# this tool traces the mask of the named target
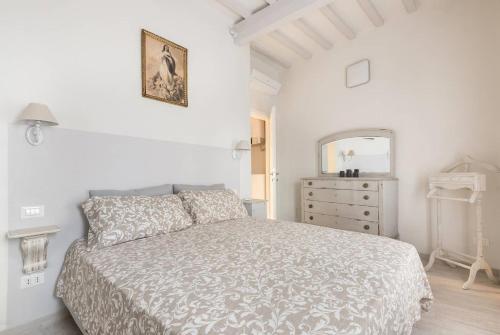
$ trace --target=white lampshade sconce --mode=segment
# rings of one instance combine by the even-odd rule
[[[46,105],[37,103],[30,103],[24,110],[20,116],[20,120],[25,121],[29,123],[25,136],[28,143],[34,146],[38,146],[42,143],[44,138],[42,130],[42,126],[54,126],[59,125],[57,121],[50,111]]]
[[[240,159],[243,152],[248,151],[252,150],[251,149],[249,141],[242,140],[237,143],[233,150],[233,159]]]

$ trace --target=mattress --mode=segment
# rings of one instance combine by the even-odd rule
[[[68,250],[55,292],[62,299],[85,332],[91,335],[120,334],[330,334],[410,334],[413,324],[420,318],[422,310],[428,310],[433,299],[431,289],[416,249],[409,244],[387,238],[298,223],[247,218],[204,225],[197,225],[183,231],[133,241],[98,250],[88,251],[85,240],[76,240]]]

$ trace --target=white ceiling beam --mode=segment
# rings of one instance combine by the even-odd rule
[[[269,36],[275,40],[291,50],[301,57],[305,59],[310,59],[312,56],[311,52],[310,52],[297,43],[287,36],[281,31],[277,30],[270,33]]]
[[[374,26],[379,27],[383,25],[384,24],[384,20],[376,8],[371,1],[372,0],[357,0],[358,4],[370,20]]]
[[[301,18],[294,22],[295,27],[296,27],[300,30],[307,36],[319,45],[326,50],[328,50],[332,48],[333,47],[333,43],[331,42],[310,25],[305,19]]]
[[[251,51],[272,65],[276,65],[284,69],[289,69],[292,65],[287,61],[270,53],[263,48],[260,44],[256,42],[252,42],[251,45]]]
[[[357,36],[356,35],[352,29],[346,24],[334,10],[330,5],[328,5],[321,9],[322,14],[332,23],[339,32],[343,34],[346,38],[351,40],[355,38]]]
[[[321,7],[329,3],[332,0],[287,0],[285,1],[277,1],[273,4],[257,12],[250,16],[245,20],[234,25],[231,31],[231,33],[236,43],[240,45],[246,44],[253,40],[257,37],[275,30],[279,28],[279,26],[297,19],[303,16],[308,12]]]
[[[236,14],[245,19],[252,15],[252,13],[249,9],[244,6],[237,0],[217,0],[220,4],[227,8]]]
[[[408,13],[412,13],[416,11],[418,8],[417,4],[415,0],[402,0],[403,4],[405,8]]]

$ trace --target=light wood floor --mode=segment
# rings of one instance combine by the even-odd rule
[[[462,284],[468,279],[468,271],[461,268],[451,268],[438,260],[428,274],[435,299],[431,311],[422,315],[422,319],[416,323],[412,335],[442,334],[465,335],[485,335],[500,334],[500,285],[496,285],[489,281],[483,271],[479,273],[471,290],[462,290]]]
[[[431,311],[422,315],[422,319],[415,326],[412,335],[439,335],[443,334],[460,335],[485,335],[500,334],[500,286],[491,284],[483,273],[479,274],[473,289],[466,291],[462,290],[461,286],[467,278],[468,274],[464,269],[458,268],[453,269],[437,260],[432,270],[428,273],[435,298]],[[45,321],[27,328],[13,330],[0,333],[4,335],[81,335],[72,319],[68,317],[57,322]]]

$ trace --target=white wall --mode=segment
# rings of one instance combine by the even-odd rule
[[[47,103],[62,127],[65,128],[227,148],[239,140],[250,138],[248,81],[250,64],[248,48],[235,46],[227,30],[231,23],[214,2],[194,0],[142,0],[74,1],[52,0],[45,1],[25,0],[21,1],[5,1],[0,4],[0,77],[0,116],[0,249],[0,324],[2,323],[6,302],[4,291],[6,273],[3,232],[7,229],[6,214],[6,195],[7,177],[4,171],[7,165],[6,142],[6,122],[12,123],[28,102]],[[189,108],[184,108],[141,97],[141,66],[140,33],[141,27],[189,48]],[[242,196],[250,195],[250,156],[244,155],[241,162],[240,179],[240,191]]]
[[[2,65],[7,67],[1,79],[8,84],[7,101],[2,104],[12,120],[29,101],[40,101],[48,104],[63,127],[77,129],[223,147],[230,147],[232,140],[241,139],[249,132],[249,122],[242,119],[248,115],[248,91],[249,49],[235,47],[228,33],[228,22],[223,15],[211,2],[191,0],[160,1],[154,0],[139,1],[74,1],[52,0],[41,2],[32,0],[2,3],[2,36],[8,48],[2,48]],[[189,108],[182,108],[141,97],[140,31],[142,27],[189,48]]]
[[[453,1],[420,1],[422,7],[415,13],[396,20],[388,20],[383,27],[359,36],[345,47],[326,53],[316,54],[312,60],[293,67],[286,80],[286,84],[278,100],[278,168],[280,172],[279,195],[279,219],[299,219],[299,178],[316,175],[315,143],[320,138],[334,132],[357,128],[380,127],[394,129],[396,137],[396,174],[399,179],[399,230],[402,240],[413,243],[421,252],[430,252],[430,232],[427,203],[425,199],[427,178],[465,154],[500,164],[498,144],[493,135],[498,133],[500,96],[498,88],[500,49],[499,43],[500,21],[500,2],[493,0],[457,0]],[[498,204],[500,198],[499,177],[491,175],[488,185],[490,192],[486,200],[488,228],[491,246],[487,254],[495,267],[500,268],[500,228]],[[372,78],[369,84],[353,89],[345,89],[345,66],[363,58],[371,59]],[[449,227],[447,233],[451,244],[467,244],[458,235],[464,228]]]
[[[0,101],[0,108],[11,123],[28,102],[36,101],[48,104],[63,128],[67,128],[126,135],[229,148],[234,142],[249,137],[249,99],[248,95],[249,49],[235,46],[228,33],[230,22],[214,2],[190,0],[165,1],[149,0],[139,2],[131,0],[119,1],[73,1],[51,0],[42,2],[32,1],[3,2],[0,6],[0,43],[5,46],[0,55],[0,67],[5,98]],[[141,27],[189,48],[189,108],[182,108],[141,97],[140,44]],[[242,177],[249,174],[249,157],[242,159]],[[242,194],[249,193],[246,181],[242,185]]]

